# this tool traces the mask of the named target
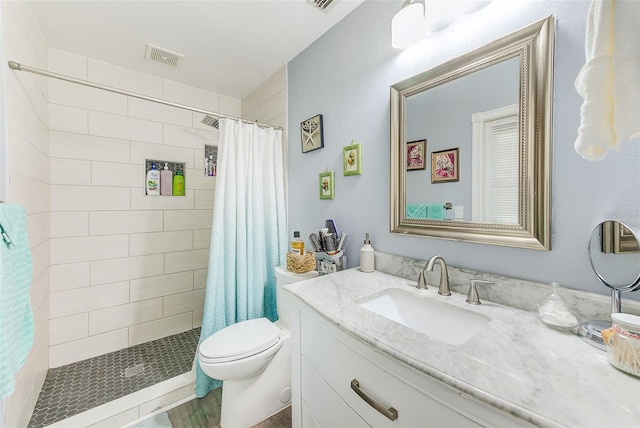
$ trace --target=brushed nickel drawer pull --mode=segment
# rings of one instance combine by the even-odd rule
[[[351,389],[361,398],[368,404],[383,415],[392,421],[396,420],[398,417],[398,411],[392,407],[386,408],[381,404],[376,401],[360,389],[359,381],[356,379],[351,380]]]

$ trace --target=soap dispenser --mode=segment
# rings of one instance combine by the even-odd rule
[[[374,271],[374,250],[371,245],[369,237],[369,233],[366,233],[364,244],[360,250],[360,271],[369,273]]]
[[[146,194],[150,196],[156,196],[160,195],[160,173],[157,169],[155,161],[151,163],[151,169],[147,172],[146,179]]]
[[[173,173],[168,167],[168,163],[166,161],[164,167],[160,174],[160,195],[169,196],[173,195],[172,189]]]

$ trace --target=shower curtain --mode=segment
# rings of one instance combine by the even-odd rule
[[[287,241],[282,142],[282,131],[230,119],[220,119],[218,158],[209,262],[200,343],[215,332],[231,324],[250,319],[265,317],[274,322],[277,318],[275,287],[275,266],[280,265],[286,257]],[[196,363],[196,395],[199,399],[221,385],[220,381],[209,378]]]

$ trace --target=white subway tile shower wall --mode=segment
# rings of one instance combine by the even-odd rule
[[[0,113],[6,115],[8,150],[8,170],[2,173],[8,175],[8,188],[4,200],[26,207],[30,247],[32,252],[33,274],[30,296],[35,326],[35,336],[33,346],[22,369],[15,375],[16,385],[14,393],[2,401],[5,406],[0,418],[0,425],[7,427],[21,427],[27,425],[45,377],[48,366],[49,338],[49,254],[50,221],[49,156],[50,151],[48,134],[49,114],[47,97],[49,80],[40,76],[9,71],[5,62],[1,77],[6,80],[7,110]],[[39,68],[47,68],[47,54],[45,41],[27,3],[23,2],[4,2],[0,5],[2,20],[0,41],[3,45],[5,59],[19,60]],[[69,112],[59,112],[62,117]]]
[[[202,313],[203,298],[202,281],[206,277],[215,177],[202,177],[204,145],[217,145],[219,131],[199,125],[202,114],[64,82],[52,81],[50,93],[51,189],[51,230],[50,367],[55,367],[198,327]],[[94,82],[217,112],[224,103],[226,114],[240,116],[240,101],[202,90],[96,61],[51,48],[48,53],[50,71],[74,76]],[[145,159],[163,159],[186,164],[186,195],[182,197],[163,197],[145,196],[143,187]]]

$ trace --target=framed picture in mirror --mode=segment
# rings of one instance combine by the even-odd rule
[[[431,182],[435,183],[452,182],[459,181],[459,148],[454,148],[440,151],[432,152],[431,161]]]
[[[426,170],[426,160],[425,156],[426,148],[426,140],[418,140],[416,141],[408,142],[406,146],[406,167],[407,171],[414,170]]]

